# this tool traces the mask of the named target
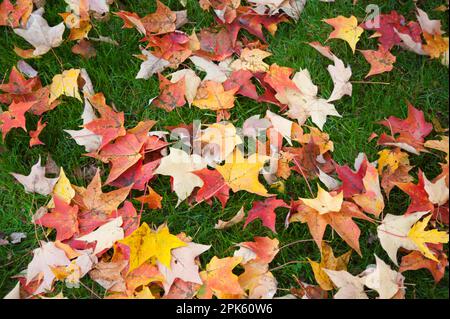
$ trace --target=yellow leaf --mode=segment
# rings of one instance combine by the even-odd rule
[[[426,245],[426,243],[431,243],[435,244],[442,243],[448,243],[449,240],[448,235],[445,231],[438,231],[436,228],[425,232],[425,229],[432,215],[429,216],[418,222],[410,229],[408,233],[408,237],[415,243],[424,256],[434,261],[439,262],[439,261],[433,254]]]
[[[74,197],[75,195],[75,191],[73,188],[62,167],[61,166],[59,178],[53,189],[52,194],[54,196],[56,196],[62,200],[66,203],[69,204]],[[55,208],[54,204],[53,197],[48,204],[47,207],[50,208]]]
[[[344,40],[349,44],[352,49],[353,53],[355,53],[356,47],[361,35],[364,31],[364,29],[358,26],[358,22],[356,17],[352,16],[348,18],[341,16],[335,18],[322,20],[336,29],[329,35],[329,39],[337,38]]]
[[[442,37],[442,35],[438,34],[436,34],[432,35],[425,32],[424,31],[423,35],[427,43],[427,44],[423,45],[423,50],[432,58],[438,58],[443,54],[449,49],[449,38],[447,37]]]
[[[196,99],[191,103],[195,106],[201,109],[208,109],[216,111],[220,110],[229,109],[234,107],[235,93],[240,89],[237,88],[226,91],[221,83],[216,82],[207,80],[202,83],[197,92]]]
[[[130,249],[129,265],[130,263],[129,272],[130,272],[137,268],[151,258],[154,257],[164,265],[170,269],[171,253],[172,249],[187,245],[175,236],[170,234],[167,226],[163,225],[157,232],[153,232],[145,222],[129,236],[118,242],[128,246]]]
[[[331,212],[340,212],[343,201],[343,192],[341,192],[335,196],[333,196],[327,192],[318,185],[318,193],[316,198],[312,199],[300,198],[304,204],[311,208],[312,208],[321,214],[325,214]]]
[[[78,85],[77,80],[80,73],[80,69],[72,69],[68,70],[64,70],[62,74],[54,75],[52,83],[50,87],[50,92],[49,105],[61,96],[61,95],[65,95],[70,97],[74,97],[81,101],[81,98],[78,89]]]
[[[338,257],[335,257],[331,247],[324,242],[322,242],[321,260],[320,264],[307,258],[311,266],[316,280],[322,289],[326,290],[330,290],[334,289],[332,282],[327,274],[324,270],[325,269],[337,271],[347,271],[347,265],[350,259],[353,250],[351,250],[344,254]]]
[[[262,61],[264,59],[272,55],[272,54],[266,51],[259,49],[252,49],[244,48],[241,53],[240,58],[234,61],[230,66],[232,70],[248,70],[255,73],[258,72],[267,72],[269,69],[269,65]]]
[[[263,196],[268,196],[270,195],[262,184],[258,181],[259,172],[263,167],[266,160],[268,160],[268,157],[255,154],[253,154],[247,158],[244,158],[240,150],[238,148],[226,158],[225,164],[216,167],[217,170],[223,177],[228,186],[232,188],[233,192],[243,190]]]

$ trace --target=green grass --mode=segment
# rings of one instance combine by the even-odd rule
[[[424,111],[427,119],[438,118],[443,125],[448,122],[448,69],[435,60],[396,48],[392,53],[398,57],[393,72],[372,77],[369,81],[386,82],[390,85],[364,84],[353,84],[353,98],[346,97],[334,104],[343,118],[329,118],[324,128],[335,144],[334,158],[339,164],[352,163],[359,152],[365,152],[372,162],[380,148],[366,141],[372,132],[380,133],[384,129],[375,122],[391,115],[407,117],[406,99]],[[82,155],[84,151],[62,129],[76,129],[81,123],[82,104],[73,98],[64,98],[60,106],[44,115],[44,120],[48,125],[42,134],[42,140],[46,145],[28,149],[28,134],[20,130],[10,132],[0,150],[0,231],[8,234],[15,231],[26,232],[28,238],[18,245],[0,246],[0,296],[5,295],[16,283],[10,277],[25,269],[32,257],[31,252],[43,237],[39,228],[37,238],[29,217],[37,208],[46,203],[46,198],[25,193],[22,186],[14,182],[9,172],[27,173],[40,154],[44,159],[49,152],[59,166],[63,166],[72,184],[85,185],[89,182],[75,178],[74,169],[94,163],[103,168],[103,178],[107,176],[106,166]],[[141,61],[131,56],[139,53],[139,35],[135,30],[121,29],[122,21],[112,15],[108,21],[96,22],[90,36],[110,36],[120,43],[120,47],[97,42],[97,56],[87,61],[71,53],[72,43],[65,43],[39,59],[29,62],[37,70],[44,84],[50,83],[53,76],[68,68],[86,68],[97,92],[104,92],[108,103],[126,114],[126,127],[132,127],[142,119],[158,119],[156,129],[200,119],[204,123],[215,122],[215,113],[186,107],[170,113],[157,109],[147,107],[148,100],[158,95],[158,85],[156,77],[146,80],[135,80]],[[168,177],[159,176],[152,185],[164,197],[162,210],[148,210],[143,213],[143,221],[156,225],[167,222],[172,233],[184,232],[193,237],[194,242],[209,244],[213,247],[201,257],[203,266],[213,256],[224,257],[232,255],[231,245],[252,240],[253,236],[277,236],[281,246],[297,240],[311,238],[306,224],[295,223],[284,230],[285,208],[278,213],[275,235],[256,220],[242,231],[242,223],[225,231],[214,230],[213,226],[218,219],[227,219],[234,215],[243,204],[248,211],[252,202],[262,198],[245,192],[233,193],[224,211],[216,201],[211,207],[203,203],[191,209],[185,202],[175,209],[177,198],[170,190]],[[313,41],[324,42],[332,28],[320,20],[339,15],[365,17],[365,6],[370,3],[379,4],[383,12],[397,10],[408,19],[415,19],[413,1],[359,1],[356,7],[351,0],[331,4],[309,1],[298,23],[281,24],[275,37],[267,35],[272,55],[266,62],[297,68],[308,68],[314,83],[319,86],[321,95],[327,97],[334,88],[326,68],[330,62],[305,43]],[[407,298],[448,298],[448,273],[437,286],[428,271],[406,272],[407,294]],[[388,258],[378,242],[368,244],[368,238],[376,233],[376,224],[358,223],[362,231],[360,240],[363,257],[353,254],[348,270],[354,274],[361,272],[369,264],[374,263],[374,253],[387,262]],[[9,28],[2,27],[0,37],[0,75],[3,80],[20,58],[12,51],[14,45],[24,48],[30,47]],[[353,55],[348,45],[342,40],[331,40],[326,43],[331,46],[334,53],[352,67],[352,80],[363,80],[370,67],[359,52]],[[282,249],[271,265],[272,269],[293,260],[304,261],[307,257],[319,261],[319,252],[314,242],[305,242]],[[309,283],[315,283],[309,264],[299,263],[289,265],[273,272],[281,289],[294,287],[293,275]],[[264,114],[268,108],[277,109],[265,104],[259,104],[241,97],[231,111],[231,118],[236,126],[240,126],[247,117],[257,114]],[[191,23],[182,28],[186,31],[208,26],[213,22],[212,14],[203,12],[196,1],[190,0],[187,9]],[[311,196],[301,177],[294,174],[286,183],[286,192],[278,197],[287,200]],[[438,171],[438,157],[430,155],[411,156],[413,164],[422,168],[429,177],[435,177]],[[402,214],[409,203],[406,195],[394,189],[384,213]],[[156,9],[155,1],[137,1],[125,0],[120,8],[143,15]],[[430,14],[431,18],[443,20],[444,28],[448,28],[448,14],[431,10],[445,1],[419,1],[420,7]],[[47,6],[45,15],[51,26],[62,21],[57,13],[66,11],[62,0]],[[63,289],[65,295],[71,298],[89,298],[94,296],[87,288],[67,289],[58,284],[57,291]],[[349,247],[337,236],[332,236],[329,227],[324,238],[329,239],[336,254],[344,253]],[[370,33],[366,32],[357,47],[361,49],[376,48],[376,40],[368,39]],[[103,295],[103,290],[86,276],[82,282],[98,294]],[[172,10],[183,9],[177,0],[165,1]],[[30,116],[27,121],[28,127],[35,129],[37,116]],[[110,11],[118,11],[119,7],[115,3]],[[287,292],[280,290],[279,296]]]

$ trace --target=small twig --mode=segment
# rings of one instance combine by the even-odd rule
[[[298,243],[307,242],[311,242],[315,240],[313,239],[307,239],[303,240],[298,240],[284,245],[279,248],[279,250],[283,250],[282,249]]]
[[[375,84],[386,85],[390,85],[390,83],[388,82],[384,82],[368,81],[350,81],[351,83],[358,84]]]
[[[279,266],[275,267],[271,269],[269,269],[269,271],[273,271],[281,269],[291,264],[301,264],[308,263],[308,261],[291,261],[289,262],[288,262]]]

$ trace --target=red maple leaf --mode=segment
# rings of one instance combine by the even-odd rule
[[[408,116],[406,119],[402,119],[392,116],[387,119],[380,122],[379,123],[389,128],[392,132],[391,136],[384,134],[381,135],[377,143],[380,145],[389,145],[393,143],[401,143],[409,145],[419,152],[424,149],[423,145],[425,137],[429,135],[433,128],[432,124],[425,121],[424,113],[416,108],[408,102]]]
[[[97,93],[89,99],[93,107],[95,107],[100,114],[100,118],[94,120],[86,124],[84,127],[98,135],[102,136],[102,143],[99,149],[101,149],[110,142],[118,137],[126,134],[126,131],[124,127],[124,112],[115,112],[111,107],[107,105],[103,93]]]
[[[250,98],[254,100],[258,100],[258,96],[255,85],[251,81],[253,75],[251,71],[240,69],[242,70],[233,71],[227,80],[223,84],[224,88],[226,91],[238,88],[237,94]]]
[[[402,42],[400,38],[395,31],[395,29],[400,33],[409,35],[415,42],[420,43],[421,39],[422,30],[420,26],[417,22],[406,22],[406,19],[396,11],[392,11],[388,14],[381,14],[377,16],[372,20],[367,21],[361,25],[364,29],[369,30],[373,30],[380,34],[378,40],[381,45],[389,51],[394,45],[398,45]]]
[[[0,130],[2,134],[3,140],[4,140],[9,131],[13,128],[21,128],[26,132],[26,122],[25,113],[33,106],[34,102],[12,102],[9,107],[8,110],[0,114]]]
[[[56,229],[56,240],[63,241],[71,238],[75,234],[79,233],[78,222],[78,209],[79,211],[78,205],[72,206],[61,199],[57,196],[53,196],[55,207],[51,212],[46,214],[34,222],[38,225],[41,225],[47,227]]]
[[[251,222],[256,219],[261,219],[264,226],[268,227],[270,229],[275,233],[276,233],[275,227],[276,217],[275,209],[281,207],[287,208],[291,207],[282,200],[273,197],[267,199],[264,201],[257,201],[253,202],[252,209],[248,213],[248,215],[244,225],[244,229]]]
[[[199,203],[205,201],[211,205],[212,201],[210,200],[214,197],[218,199],[221,203],[223,208],[225,207],[229,197],[229,193],[230,187],[226,184],[222,175],[216,170],[210,170],[206,168],[192,173],[198,176],[203,180],[204,184],[196,193],[196,201]]]

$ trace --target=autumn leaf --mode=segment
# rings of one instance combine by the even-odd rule
[[[336,29],[330,34],[328,39],[341,39],[346,41],[350,46],[354,54],[356,47],[356,45],[359,41],[361,35],[365,30],[359,26],[356,17],[352,16],[348,18],[341,16],[335,18],[322,20],[326,23],[334,27]]]
[[[300,198],[300,203],[297,207],[296,212],[288,217],[290,222],[299,221],[303,223],[307,223],[311,234],[317,245],[321,247],[323,236],[328,224],[341,236],[344,241],[360,255],[361,253],[359,246],[359,239],[361,232],[358,226],[353,220],[353,218],[363,219],[367,221],[373,221],[362,213],[357,205],[347,201],[343,201],[343,193],[333,196],[319,187],[319,192],[317,198],[313,199],[306,199],[306,203]]]
[[[235,94],[238,90],[238,88],[234,88],[226,91],[221,83],[219,83],[212,81],[204,81],[198,89],[195,100],[191,103],[195,106],[201,109],[207,109],[217,111],[225,110],[233,108],[235,99]]]
[[[12,102],[9,107],[7,111],[0,113],[0,130],[2,133],[2,137],[4,141],[6,136],[12,128],[21,128],[26,132],[26,122],[25,113],[33,106],[34,102]]]
[[[205,270],[200,273],[203,283],[203,285],[197,293],[197,297],[201,299],[208,299],[215,295],[218,299],[223,299],[236,296],[237,297],[243,296],[244,292],[239,283],[238,278],[232,271],[243,259],[240,257],[228,257],[220,259],[218,257],[214,256],[207,265]]]
[[[45,145],[39,138],[39,136],[44,128],[47,126],[47,123],[42,123],[42,118],[40,118],[37,124],[37,126],[36,130],[32,131],[29,132],[30,137],[31,137],[29,146],[32,147],[38,145]]]
[[[45,177],[46,172],[45,167],[41,165],[41,159],[40,156],[38,162],[32,166],[31,171],[29,175],[23,175],[15,173],[10,174],[20,183],[24,186],[25,192],[30,193],[37,193],[45,196],[50,194],[58,180],[58,178],[49,178]]]
[[[78,226],[78,206],[72,206],[68,204],[57,196],[54,196],[53,199],[55,207],[51,212],[46,214],[42,217],[35,221],[35,224],[40,225],[47,227],[56,229],[56,240],[62,241],[71,238],[75,234],[79,233]]]
[[[71,69],[70,70],[66,70],[61,74],[55,75],[53,78],[52,83],[50,87],[50,99],[49,103],[51,103],[57,99],[62,95],[65,95],[70,97],[74,97],[81,101],[82,101],[78,90],[78,85],[77,81],[80,74],[80,69]]]
[[[352,251],[351,250],[344,254],[338,257],[335,257],[331,247],[324,242],[322,242],[321,257],[320,263],[313,261],[308,258],[310,264],[314,274],[315,279],[321,288],[328,291],[333,289],[333,285],[330,279],[324,269],[336,271],[347,271],[347,265],[350,259]]]
[[[448,243],[449,237],[447,233],[443,231],[439,231],[436,229],[426,231],[425,229],[430,221],[431,215],[429,215],[422,220],[413,225],[409,231],[407,235],[416,245],[423,255],[428,258],[434,261],[438,262],[438,260],[433,254],[430,250],[425,244],[427,243],[434,244],[444,243]]]
[[[244,230],[248,224],[254,220],[258,218],[262,220],[263,225],[270,229],[275,233],[276,233],[275,227],[276,217],[275,209],[280,207],[289,208],[289,206],[282,200],[274,198],[269,198],[262,202],[257,201],[253,202],[252,208],[253,209],[249,210],[247,218],[244,224]]]
[[[393,65],[396,61],[396,57],[393,55],[380,44],[377,51],[373,50],[362,50],[360,51],[368,62],[370,63],[371,67],[368,74],[364,77],[366,78],[373,75],[380,74],[385,72],[389,72],[393,69]]]
[[[236,149],[233,153],[228,156],[223,165],[215,167],[217,170],[223,177],[228,186],[235,192],[243,190],[263,196],[270,196],[264,186],[258,181],[259,172],[263,167],[265,162],[268,158],[265,156],[255,154],[251,155],[247,158],[244,158],[240,150]]]
[[[155,191],[149,186],[147,186],[147,194],[139,197],[134,198],[143,204],[147,204],[148,209],[161,209],[162,207],[161,203],[162,197]]]
[[[122,136],[126,134],[126,131],[124,127],[124,112],[116,112],[109,106],[106,103],[104,95],[102,93],[98,93],[88,99],[92,105],[100,114],[100,118],[94,119],[83,126],[86,127],[85,128],[102,137],[100,149],[116,138]]]

